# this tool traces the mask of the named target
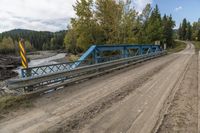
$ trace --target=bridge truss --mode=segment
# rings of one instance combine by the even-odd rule
[[[82,66],[95,64],[109,61],[136,56],[142,55],[146,55],[148,54],[157,52],[162,51],[161,47],[157,45],[93,45],[80,57],[78,61],[72,62],[61,63],[48,65],[39,66],[26,68],[21,71],[22,78],[39,76],[42,75],[57,72],[64,71],[68,70],[69,71],[78,67]]]

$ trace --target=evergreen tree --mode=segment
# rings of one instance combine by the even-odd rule
[[[148,24],[146,29],[147,39],[149,43],[154,43],[156,41],[161,41],[163,39],[162,35],[163,31],[162,22],[160,12],[157,5],[156,6],[153,10],[149,19]]]
[[[195,40],[200,40],[198,39],[199,37],[200,23],[200,21],[196,22],[194,22],[192,26],[192,39]],[[199,20],[200,20],[200,19],[199,18]]]
[[[199,29],[197,36],[197,40],[200,41],[200,31]]]
[[[192,28],[190,22],[188,22],[187,25],[186,34],[186,38],[187,40],[191,40],[192,38]]]
[[[200,28],[200,24],[199,20],[198,22],[194,22],[191,26],[191,23],[185,19],[184,19],[182,24],[180,26],[178,31],[178,35],[180,40],[200,40],[199,37],[200,39],[199,34],[200,34],[199,32]]]
[[[182,24],[180,24],[178,31],[178,39],[182,40],[183,37],[182,32]]]
[[[182,34],[181,38],[182,40],[186,40],[188,38],[186,37],[187,31],[187,20],[185,19],[184,18],[182,23],[182,27],[181,36]]]
[[[169,16],[164,15],[163,20],[162,18],[163,24],[163,35],[164,43],[168,44],[167,45],[167,47],[173,47],[173,29],[175,25],[175,23],[172,19],[172,16],[171,15]]]
[[[42,50],[50,50],[50,46],[46,43],[44,43],[43,46]]]

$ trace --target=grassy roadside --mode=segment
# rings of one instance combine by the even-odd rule
[[[195,48],[196,52],[200,50],[200,41],[192,41],[192,42],[195,46]]]
[[[31,99],[25,96],[12,96],[8,95],[10,96],[0,96],[0,119],[4,118],[3,116],[8,113],[12,111],[15,111],[21,108],[28,108],[33,107],[33,104]]]
[[[185,49],[186,48],[186,44],[183,42],[179,41],[175,41],[175,46],[176,47],[167,49],[168,53],[174,53],[179,52]]]

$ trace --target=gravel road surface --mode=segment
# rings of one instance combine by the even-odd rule
[[[0,133],[22,133],[59,132],[102,133],[106,132],[109,133],[149,133],[156,132],[161,133],[171,131],[171,126],[179,131],[185,131],[189,133],[197,132],[198,110],[197,91],[198,93],[197,79],[198,65],[197,63],[198,57],[195,53],[193,44],[187,42],[187,48],[181,52],[169,55],[146,62],[121,70],[77,84],[73,85],[52,93],[40,96],[40,97],[34,100],[34,107],[30,109],[21,112],[16,115],[8,116],[4,119],[0,120]],[[179,118],[179,113],[182,115],[189,113],[189,116],[180,124],[186,124],[184,125],[175,124]],[[188,90],[191,86],[191,92]],[[174,121],[174,124],[168,124]],[[189,122],[184,122],[189,119]]]

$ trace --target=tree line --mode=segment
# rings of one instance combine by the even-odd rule
[[[185,17],[179,27],[178,31],[177,38],[181,40],[191,40],[200,41],[200,18],[196,23],[195,21],[192,25]]]
[[[64,38],[67,31],[61,31],[53,33],[54,32],[42,32],[44,31],[37,32],[39,31],[26,30],[16,29],[18,30],[13,30],[6,32],[1,33],[0,36],[0,52],[1,54],[6,53],[14,53],[16,50],[18,45],[18,41],[22,38],[25,40],[26,48],[28,51],[39,50],[51,50],[60,49],[64,48]]]
[[[11,37],[3,37],[1,41],[0,42],[0,54],[13,54],[18,52],[19,51],[18,44],[15,40],[15,43]],[[26,47],[26,51],[28,51],[28,52],[32,50],[33,48],[29,41],[25,41]]]
[[[175,25],[171,15],[166,15],[162,16],[157,5],[153,9],[150,4],[147,4],[143,11],[140,13],[136,11],[132,5],[131,0],[127,0],[127,3],[122,0],[117,1],[115,0],[95,0],[97,1],[89,0],[77,0],[75,5],[73,6],[76,13],[76,17],[71,19],[71,22],[68,28],[68,32],[65,37],[64,42],[67,50],[73,53],[77,53],[85,50],[93,44],[99,45],[108,44],[135,44],[133,43],[142,44],[150,44],[160,40],[161,44],[166,43],[168,47],[173,47],[174,43],[173,38],[173,29]]]

